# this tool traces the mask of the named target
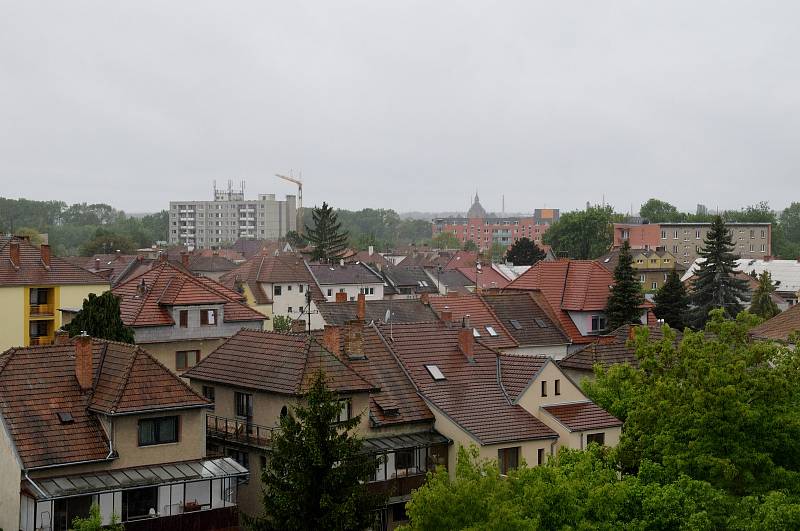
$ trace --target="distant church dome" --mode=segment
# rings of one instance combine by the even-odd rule
[[[477,191],[472,205],[467,213],[467,218],[486,218],[487,214],[485,210],[479,202],[479,198],[477,193]]]

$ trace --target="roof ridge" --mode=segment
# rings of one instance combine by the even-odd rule
[[[153,362],[162,369],[176,381],[180,383],[184,388],[188,390],[197,397],[209,402],[209,400],[201,395],[196,390],[192,389],[190,385],[184,381],[184,379],[176,375],[154,356],[141,347],[136,344],[136,351],[137,353],[134,357],[135,360],[139,353],[143,354],[149,361]]]
[[[10,360],[13,356],[19,349],[18,347],[12,347],[0,354],[0,374],[1,374]]]

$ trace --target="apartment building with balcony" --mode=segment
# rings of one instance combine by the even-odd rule
[[[296,197],[288,194],[283,201],[275,199],[275,194],[260,194],[257,199],[245,199],[244,190],[232,191],[215,190],[215,196],[213,201],[171,201],[169,209],[169,223],[168,240],[170,244],[185,245],[190,248],[219,248],[226,245],[230,245],[240,239],[276,240],[285,236],[287,232],[297,229]]]
[[[238,524],[237,493],[240,480],[247,478],[247,471],[230,458],[206,459],[205,410],[210,404],[138,346],[100,340],[84,336],[68,339],[62,332],[53,345],[9,349],[0,355],[0,529],[30,531],[67,531],[75,517],[87,517],[91,504],[98,504],[104,525],[115,515],[123,522],[127,531],[158,531],[166,529],[192,529],[198,531],[232,528]]]
[[[0,336],[0,350],[16,346],[46,345],[52,343],[56,332],[64,323],[64,318],[81,307],[85,298],[91,293],[99,295],[111,288],[108,280],[51,254],[50,246],[44,243],[39,247],[32,244],[25,238],[11,237],[0,237]]]

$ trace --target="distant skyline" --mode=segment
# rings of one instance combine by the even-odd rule
[[[692,213],[699,202],[713,209],[736,209],[765,200],[778,212],[800,197],[800,149],[800,64],[799,3],[787,1],[555,2],[265,2],[205,3],[185,1],[125,3],[77,0],[45,3],[0,1],[0,196],[110,204],[133,213],[166,209],[170,200],[210,198],[213,181],[246,180],[248,193],[294,194],[296,189],[272,176],[293,169],[304,173],[306,207],[326,201],[339,209],[391,208],[397,211],[465,211],[476,188],[486,210],[500,212],[503,193],[507,212],[527,212],[547,206],[567,211],[604,200],[621,212],[636,211],[649,197],[658,197]]]

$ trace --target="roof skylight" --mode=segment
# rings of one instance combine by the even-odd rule
[[[492,326],[486,326],[485,328],[491,337],[495,337],[499,335],[498,334]]]
[[[444,375],[440,369],[437,365],[425,365],[425,367],[431,376],[435,381],[438,381],[446,379]]]
[[[521,323],[517,320],[516,319],[512,319],[511,318],[510,323],[514,329],[519,330],[523,329]]]

